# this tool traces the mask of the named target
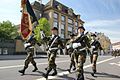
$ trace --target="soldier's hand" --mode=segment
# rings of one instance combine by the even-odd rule
[[[48,49],[50,48],[46,48],[46,51],[50,50]]]

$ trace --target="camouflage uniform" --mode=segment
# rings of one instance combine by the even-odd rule
[[[25,60],[24,66],[25,67],[21,70],[18,71],[24,75],[25,71],[28,67],[29,63],[31,62],[34,67],[34,70],[31,72],[34,72],[39,69],[37,68],[36,63],[33,56],[34,56],[34,50],[35,40],[32,40],[26,43],[25,44],[25,49],[27,52],[27,56]]]
[[[71,60],[70,64],[70,68],[68,70],[70,73],[72,66],[74,67],[73,70],[77,69],[76,68],[75,63],[74,59],[75,61],[75,56],[74,49],[72,47],[72,43],[74,40],[74,38],[72,38],[68,41],[67,46],[67,50]]]
[[[76,43],[81,43],[78,45],[82,45],[76,48],[76,52],[77,66],[77,80],[84,80],[84,75],[83,74],[84,70],[83,72],[83,66],[86,60],[86,56],[87,54],[86,49],[87,47],[90,48],[90,45],[88,37],[85,35],[84,34],[83,32],[80,36],[77,36],[73,44]]]
[[[60,38],[58,35],[55,35],[53,38],[50,39],[50,41],[49,41],[49,49],[48,49],[48,53],[47,54],[48,54],[48,68],[47,68],[47,71],[46,74],[44,74],[44,77],[47,78],[52,69],[53,69],[54,71],[52,75],[54,76],[55,75],[57,74],[57,70],[56,70],[56,63],[55,63],[55,59],[56,59],[57,51],[58,51],[59,45],[63,47],[63,45],[62,42]],[[51,44],[53,45],[51,46]],[[54,41],[54,44],[53,41]],[[56,39],[56,40],[55,39]],[[55,40],[55,41],[54,40]],[[52,44],[53,43],[53,44]]]
[[[100,42],[98,40],[94,40],[91,45],[91,47],[93,47],[92,53],[90,57],[91,62],[92,66],[93,73],[96,73],[96,64],[98,56],[98,51],[101,50],[102,50],[102,48]],[[93,76],[95,75],[93,74],[92,74]]]

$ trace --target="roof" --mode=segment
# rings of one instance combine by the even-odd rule
[[[68,7],[61,3],[55,0],[50,0],[45,6],[46,8],[50,8],[51,7],[57,9],[58,9],[58,6],[62,6],[61,12],[62,11],[64,13],[68,14],[68,13],[70,9],[73,13],[73,16],[80,21],[84,23],[84,21],[81,21],[83,20],[76,18],[80,15],[76,15],[73,10],[73,9]]]

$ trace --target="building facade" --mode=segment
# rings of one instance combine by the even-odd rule
[[[13,55],[15,52],[16,43],[15,40],[12,40],[0,39],[0,55]]]
[[[111,52],[112,50],[112,45],[110,40],[108,36],[107,38],[106,34],[105,36],[104,33],[97,33],[97,36],[100,42],[103,49],[106,54]]]
[[[36,17],[37,15],[38,19],[42,17],[43,17],[47,18],[50,24],[51,28],[53,27],[57,27],[59,30],[59,36],[61,36],[63,38],[68,38],[71,33],[76,33],[77,31],[77,27],[80,26],[81,26],[85,23],[80,19],[80,15],[77,15],[75,14],[73,9],[66,6],[55,0],[51,0],[46,4],[44,5],[36,1],[33,3],[32,2],[32,6],[34,10],[35,14],[37,14]],[[39,9],[41,5],[41,7],[43,8]]]

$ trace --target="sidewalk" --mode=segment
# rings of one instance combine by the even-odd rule
[[[19,60],[24,59],[28,56],[26,55],[0,55],[0,60]],[[47,54],[37,54],[37,55],[33,57],[36,59],[43,58],[47,58]],[[57,54],[57,57],[61,57],[66,58],[66,56],[68,57],[68,55],[60,55]]]
[[[25,59],[27,55],[0,55],[0,60],[14,60]],[[47,58],[47,55],[37,55],[36,54],[35,59],[38,58]]]

